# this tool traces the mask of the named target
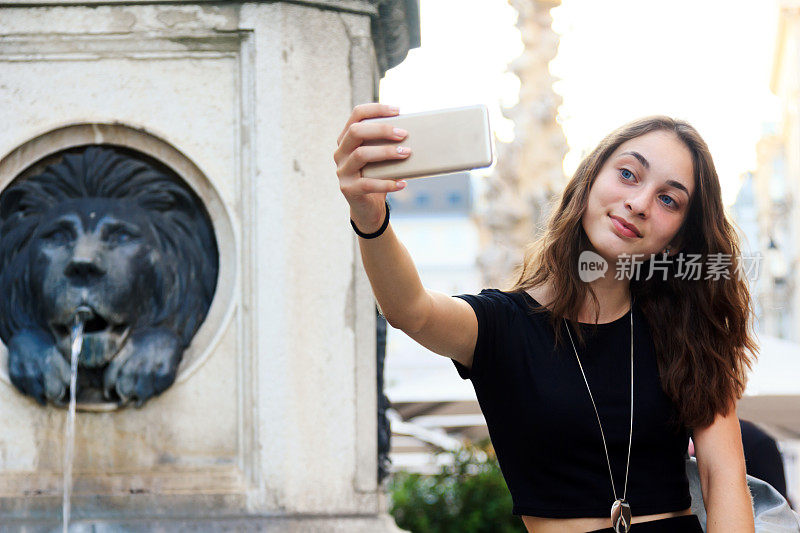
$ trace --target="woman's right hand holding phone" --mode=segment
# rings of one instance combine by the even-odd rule
[[[365,141],[391,140],[395,142],[400,141],[408,135],[406,131],[384,123],[371,123],[363,119],[396,116],[399,111],[397,107],[376,103],[357,105],[353,110],[343,130],[337,140],[338,147],[334,153],[340,190],[350,206],[350,217],[359,229],[365,233],[375,232],[381,225],[385,214],[384,202],[387,193],[400,190],[406,185],[405,181],[366,178],[362,177],[362,168],[369,162],[408,158],[410,150],[402,145],[390,144],[376,144],[364,145]]]

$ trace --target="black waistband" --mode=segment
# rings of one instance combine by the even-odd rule
[[[704,533],[697,515],[683,515],[681,516],[668,518],[657,520],[638,523],[631,524],[631,533]],[[605,529],[594,530],[587,533],[614,533],[613,529],[610,527]]]

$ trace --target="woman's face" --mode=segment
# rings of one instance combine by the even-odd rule
[[[669,246],[671,256],[679,243],[673,241],[688,212],[695,185],[691,153],[684,143],[673,133],[668,131],[654,131],[627,141],[618,147],[603,165],[589,193],[588,204],[582,219],[582,225],[596,253],[602,256],[613,269],[620,254],[645,254],[638,260],[648,260],[653,253],[660,253]],[[624,228],[626,223],[636,226],[633,230]]]

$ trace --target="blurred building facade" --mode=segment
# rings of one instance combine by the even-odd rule
[[[767,128],[758,146],[758,165],[755,174],[760,228],[762,232],[761,249],[770,252],[765,258],[764,273],[768,278],[761,288],[759,299],[764,305],[763,330],[796,341],[800,340],[797,311],[800,307],[800,294],[798,290],[797,241],[800,237],[800,212],[796,199],[800,198],[800,77],[800,51],[798,43],[800,36],[800,5],[796,2],[782,2],[780,9],[770,88],[780,98],[782,109],[780,124]]]
[[[800,136],[800,2],[784,0],[780,2],[776,42],[772,64],[770,88],[780,99],[782,109],[780,122],[765,124],[757,149],[757,169],[744,175],[740,190],[732,210],[742,238],[742,254],[760,254],[761,260],[756,279],[751,279],[751,290],[754,301],[760,349],[759,359],[747,390],[738,407],[739,416],[756,422],[776,438],[784,460],[789,497],[796,507],[800,502],[800,389],[798,375],[794,380],[795,385],[781,384],[781,375],[798,368],[796,360],[800,355],[800,305],[798,254],[800,246]],[[766,378],[764,368],[785,357],[784,363]]]
[[[743,236],[742,252],[752,255],[761,254],[761,261],[756,278],[751,283],[758,323],[758,330],[766,334],[795,341],[800,341],[795,327],[796,307],[794,295],[796,286],[792,262],[797,248],[793,238],[792,218],[797,216],[792,199],[791,181],[787,177],[784,139],[777,132],[778,124],[765,124],[763,135],[757,146],[757,166],[754,172],[745,174],[732,212]]]

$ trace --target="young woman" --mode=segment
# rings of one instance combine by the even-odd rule
[[[461,376],[472,380],[516,513],[521,516],[528,530],[538,533],[604,531],[703,531],[692,513],[684,460],[690,433],[693,438],[707,514],[707,532],[754,532],[754,522],[736,409],[756,347],[752,337],[752,312],[736,235],[723,210],[718,177],[706,144],[689,124],[664,117],[652,117],[633,122],[611,133],[586,157],[566,187],[543,235],[530,246],[510,290],[485,289],[477,295],[451,296],[424,288],[408,253],[388,224],[385,194],[402,189],[406,183],[362,178],[359,171],[368,162],[409,157],[409,152],[393,144],[361,145],[368,140],[401,141],[408,134],[389,125],[361,122],[364,118],[397,115],[398,109],[377,103],[356,106],[339,138],[334,156],[341,191],[350,205],[351,222],[357,231],[363,263],[379,306],[389,323],[432,351],[451,358]],[[605,274],[585,268],[589,263],[608,265]]]

